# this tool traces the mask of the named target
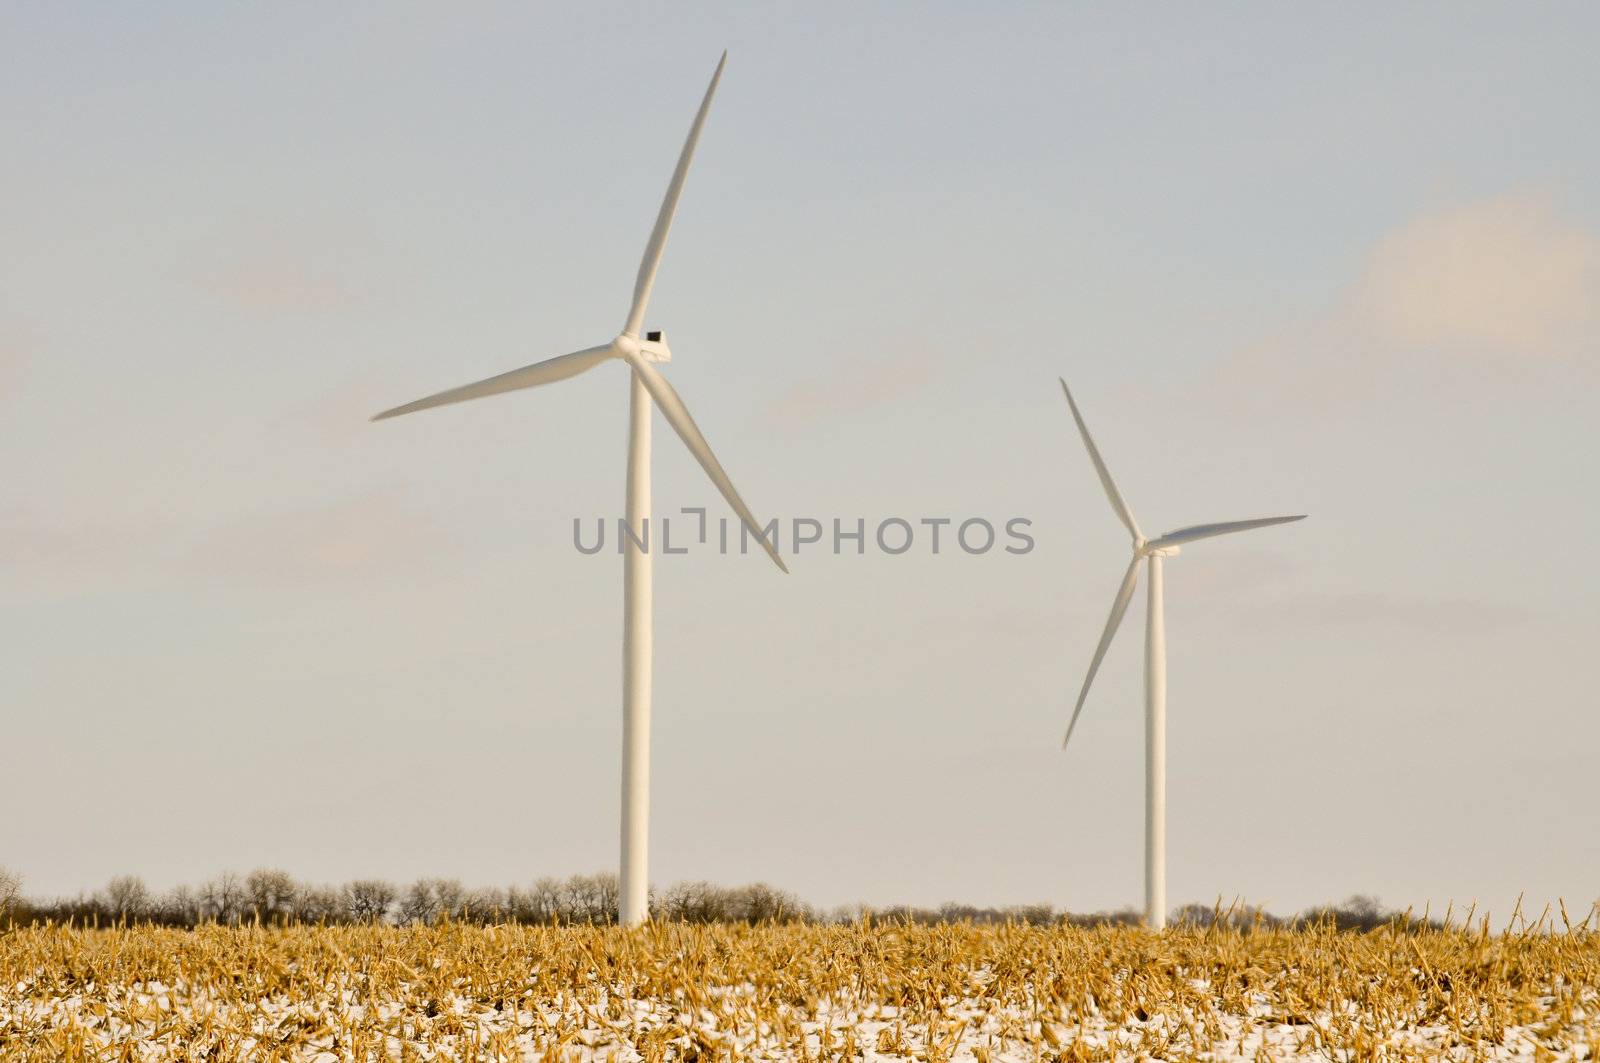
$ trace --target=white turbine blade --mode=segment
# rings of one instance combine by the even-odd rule
[[[1112,640],[1122,620],[1135,589],[1138,566],[1143,557],[1136,553],[1129,565],[1115,599],[1104,630],[1089,667],[1061,747],[1066,748],[1086,700],[1089,690]]]
[[[1166,546],[1175,546],[1202,539],[1274,525],[1304,520],[1306,515],[1293,515],[1192,526],[1167,533],[1147,545],[1151,550]]]
[[[434,407],[551,383],[577,375],[615,356],[614,348],[609,344],[560,356],[467,385],[441,392],[377,414],[370,420],[377,421]]]
[[[625,335],[636,336],[641,328],[655,278],[690,164],[728,56],[725,50],[720,60],[683,147],[639,267],[631,308],[623,331]]]
[[[1142,539],[1142,535],[1130,510],[1117,488],[1091,436],[1083,418],[1064,379],[1060,379],[1061,384],[1073,416],[1103,487],[1115,513],[1130,532],[1135,541]]]
[[[681,399],[666,379],[650,363],[635,355],[628,359],[664,416],[708,475],[716,487],[747,528],[760,542],[775,564],[784,572],[789,572],[772,543],[762,535],[760,525],[743,501]]]

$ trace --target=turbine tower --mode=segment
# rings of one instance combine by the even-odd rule
[[[1146,748],[1146,809],[1145,922],[1150,929],[1163,930],[1166,920],[1165,853],[1166,678],[1163,570],[1163,559],[1178,555],[1181,545],[1202,539],[1304,519],[1305,514],[1190,526],[1147,541],[1117,488],[1093,440],[1064,378],[1061,384],[1078,429],[1113,510],[1132,537],[1132,554],[1077,700],[1062,746],[1067,747],[1092,683],[1134,593],[1140,562],[1148,567],[1145,661]]]
[[[629,441],[626,482],[626,520],[632,535],[624,535],[623,732],[619,922],[628,927],[648,919],[649,750],[652,654],[652,558],[648,548],[652,403],[660,411],[734,511],[782,572],[788,570],[735,488],[678,394],[655,366],[672,358],[663,331],[642,331],[651,291],[689,167],[726,62],[724,51],[686,139],[640,263],[629,311],[621,332],[610,341],[423,398],[376,415],[376,421],[439,406],[557,382],[612,360],[623,360],[630,368]]]

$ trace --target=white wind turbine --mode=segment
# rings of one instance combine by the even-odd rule
[[[654,365],[670,360],[671,354],[662,331],[641,331],[652,287],[690,163],[726,62],[724,51],[683,147],[640,264],[628,316],[619,336],[604,344],[550,359],[412,402],[374,416],[379,420],[433,407],[561,381],[618,358],[631,368],[629,442],[626,487],[626,520],[635,535],[646,542],[650,500],[651,408],[652,400],[735,512],[782,571],[788,570],[735,488],[679,396]],[[624,536],[623,763],[619,916],[622,925],[634,925],[648,919],[648,872],[649,750],[652,650],[651,555],[629,536]]]
[[[1061,384],[1078,429],[1115,514],[1131,533],[1133,553],[1083,683],[1062,746],[1067,747],[1092,683],[1134,593],[1140,561],[1146,562],[1149,576],[1145,657],[1146,725],[1146,824],[1145,921],[1151,929],[1162,930],[1166,922],[1165,875],[1165,710],[1166,690],[1162,559],[1177,555],[1182,544],[1216,536],[1305,519],[1303,514],[1190,526],[1147,541],[1104,464],[1064,378]]]

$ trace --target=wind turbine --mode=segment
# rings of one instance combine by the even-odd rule
[[[640,264],[628,314],[620,334],[610,341],[423,398],[376,415],[376,421],[439,406],[557,382],[618,359],[630,368],[629,443],[626,483],[626,522],[632,534],[624,535],[623,740],[619,922],[633,926],[648,919],[649,749],[652,653],[652,559],[647,547],[650,500],[651,410],[653,402],[735,512],[782,572],[788,570],[735,488],[678,394],[655,366],[672,358],[662,331],[641,331],[651,292],[689,166],[726,63],[724,51],[687,136]]]
[[[1069,742],[1092,683],[1134,593],[1139,565],[1143,561],[1149,570],[1145,654],[1146,750],[1146,821],[1145,922],[1150,929],[1163,930],[1166,921],[1165,858],[1166,665],[1163,602],[1163,559],[1177,555],[1183,544],[1217,536],[1305,519],[1303,514],[1190,526],[1167,533],[1154,540],[1147,540],[1117,488],[1093,440],[1064,378],[1061,384],[1078,429],[1113,510],[1132,536],[1132,556],[1112,605],[1110,614],[1088,669],[1062,744],[1064,750]]]

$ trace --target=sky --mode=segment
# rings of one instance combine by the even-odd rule
[[[1192,545],[1166,564],[1170,901],[1241,897],[1283,912],[1364,891],[1394,905],[1587,906],[1600,895],[1594,751],[1600,747],[1595,413],[1600,391],[1600,143],[1592,132],[1600,10],[1588,4],[1343,6],[1009,4],[593,5],[8,5],[0,24],[0,857],[37,895],[72,894],[134,872],[158,888],[266,865],[315,881],[442,874],[489,886],[616,867],[619,799],[621,559],[574,549],[572,524],[622,513],[627,374],[611,364],[559,385],[371,425],[376,410],[612,337],[625,317],[639,256],[693,110],[724,47],[730,56],[655,288],[648,326],[669,330],[672,381],[761,520],[1027,519],[1030,552],[800,548],[784,577],[766,559],[699,548],[656,560],[652,880],[771,881],[821,905],[1045,902],[1083,912],[1143,903],[1142,590],[1064,754],[1059,740],[1128,555],[1055,381],[1068,379],[1122,491],[1146,531],[1290,512],[1307,521]],[[654,468],[657,513],[730,512],[658,416]]]

